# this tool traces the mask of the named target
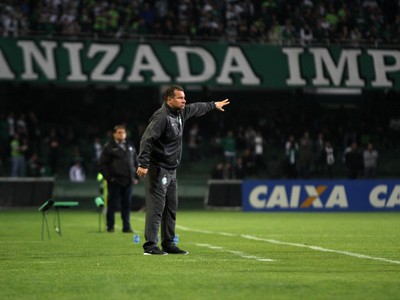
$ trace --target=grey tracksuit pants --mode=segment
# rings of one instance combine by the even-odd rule
[[[145,181],[146,212],[145,231],[145,241],[143,248],[147,250],[157,246],[158,240],[158,232],[161,223],[161,246],[165,248],[174,244],[173,242],[175,234],[176,217],[176,213],[178,205],[178,191],[176,175],[176,170],[170,170],[155,166],[150,166]]]

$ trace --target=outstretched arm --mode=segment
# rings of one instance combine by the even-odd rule
[[[214,102],[215,106],[216,109],[220,111],[224,111],[224,108],[222,108],[226,105],[230,104],[229,99],[226,99],[218,102]]]

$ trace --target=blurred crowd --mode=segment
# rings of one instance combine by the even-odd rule
[[[161,39],[169,39],[186,38],[208,40],[223,40],[234,43],[239,42],[275,43],[282,44],[341,43],[356,46],[362,43],[372,43],[391,44],[400,42],[400,0],[394,0],[218,0],[100,0],[3,0],[0,4],[0,35],[15,37],[30,35],[43,35],[49,37],[133,38],[142,37]]]
[[[69,131],[67,127],[52,124],[44,126],[33,110],[16,114],[11,110],[7,115],[0,113],[0,176],[13,177],[33,177],[56,176],[59,174],[69,174],[70,180],[76,182],[86,180],[86,174],[84,166],[85,158],[77,144],[71,143],[73,133]],[[62,159],[66,154],[67,150],[68,161],[65,163]],[[95,166],[89,166],[91,171],[94,170]],[[100,145],[97,151],[101,151]],[[93,153],[95,154],[99,156],[99,153]]]
[[[398,170],[392,169],[399,163],[400,135],[400,112],[397,108],[389,115],[372,106],[363,107],[371,112],[355,115],[354,111],[343,108],[320,111],[308,111],[303,103],[298,106],[281,108],[275,107],[268,112],[265,108],[257,107],[257,115],[238,106],[239,114],[231,111],[221,119],[207,118],[189,123],[185,130],[184,140],[186,148],[184,158],[191,167],[210,165],[210,178],[218,179],[271,178],[370,178],[398,176]],[[22,177],[27,176],[54,176],[69,177],[71,181],[85,181],[88,177],[95,178],[97,173],[97,163],[104,144],[112,135],[110,130],[103,130],[115,124],[107,107],[98,107],[86,118],[71,115],[66,122],[62,122],[62,112],[58,112],[53,121],[46,119],[46,115],[37,116],[34,110],[15,113],[11,111],[0,113],[0,176]],[[146,115],[126,107],[121,109],[133,112],[122,119],[123,112],[117,109],[113,109],[119,120],[125,119],[128,130],[128,139],[132,140],[137,148],[146,121]],[[379,170],[381,158],[385,156],[389,157],[392,170]]]
[[[211,173],[211,179],[224,179],[271,178],[305,179],[316,178],[344,178],[353,179],[362,178],[371,179],[378,178],[378,167],[379,153],[375,146],[372,136],[363,136],[361,141],[359,136],[353,135],[346,140],[347,146],[343,148],[340,144],[333,146],[333,142],[321,132],[316,136],[311,136],[307,130],[298,138],[291,133],[279,148],[269,144],[260,131],[255,131],[252,127],[248,127],[243,135],[235,136],[231,130],[220,140],[219,145],[223,157],[216,162]],[[276,154],[266,155],[266,148],[282,151]],[[344,169],[343,173],[336,169]]]

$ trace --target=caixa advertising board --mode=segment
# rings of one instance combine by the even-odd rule
[[[400,180],[244,180],[242,184],[242,197],[243,211],[302,211],[306,212],[315,211],[384,211],[400,211]]]

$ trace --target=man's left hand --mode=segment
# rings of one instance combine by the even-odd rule
[[[229,99],[227,99],[217,102],[213,103],[215,104],[215,108],[220,111],[224,111],[223,107],[226,105],[230,104]]]

